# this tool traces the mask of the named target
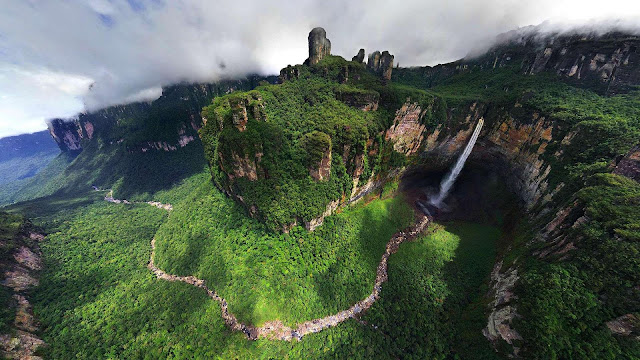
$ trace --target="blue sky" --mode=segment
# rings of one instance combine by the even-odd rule
[[[620,18],[624,24],[640,25],[640,0],[614,0],[606,2],[587,0],[548,0],[530,1],[496,0],[483,1],[473,0],[409,0],[405,1],[361,0],[342,1],[328,0],[269,1],[149,0],[0,0],[0,84],[0,137],[45,129],[45,119],[56,117],[72,117],[78,113],[116,104],[152,99],[160,94],[161,86],[183,81],[198,82],[241,76],[247,73],[276,73],[284,66],[303,62],[307,55],[307,32],[315,26],[323,26],[332,42],[332,53],[351,58],[361,46],[367,51],[390,50],[402,66],[435,64],[463,57],[473,47],[490,44],[497,34],[516,28],[549,20],[555,26],[570,26]]]

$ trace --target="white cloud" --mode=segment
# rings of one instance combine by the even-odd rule
[[[369,52],[377,49],[391,51],[402,66],[432,64],[458,59],[479,44],[487,42],[499,33],[550,19],[556,24],[585,24],[594,19],[621,18],[637,26],[640,22],[640,1],[608,1],[604,7],[602,1],[580,0],[543,0],[535,1],[497,0],[481,1],[473,0],[423,1],[354,0],[348,1],[327,0],[273,1],[254,0],[236,1],[183,0],[20,0],[0,0],[0,136],[44,128],[44,118],[65,116],[110,105],[157,96],[159,87],[178,82],[212,81],[224,77],[235,77],[250,72],[275,73],[288,64],[301,63],[307,56],[307,32],[315,26],[324,26],[332,43],[334,53],[349,58],[362,46]],[[90,92],[87,83],[93,84]]]
[[[86,92],[92,80],[81,76],[59,73],[44,69],[29,69],[14,65],[0,64],[0,138],[21,133],[38,131],[45,129],[44,120],[54,115],[67,117],[75,114],[83,107],[81,98]]]

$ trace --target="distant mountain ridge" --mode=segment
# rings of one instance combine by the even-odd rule
[[[52,140],[48,131],[44,130],[39,132],[29,134],[25,134],[0,138],[0,162],[1,162],[20,157],[27,157],[44,152],[50,152],[57,153],[57,144]]]
[[[3,138],[0,139],[0,204],[8,202],[10,197],[48,165],[61,152],[47,131],[41,131],[31,134],[25,134]]]

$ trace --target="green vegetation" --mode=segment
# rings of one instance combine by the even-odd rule
[[[161,195],[174,201],[175,210],[171,214],[147,205],[110,204],[100,200],[102,194],[91,192],[76,198],[52,196],[11,208],[31,215],[47,227],[48,239],[42,244],[45,264],[40,286],[33,295],[34,311],[42,323],[43,338],[48,344],[43,355],[49,358],[101,359],[106,358],[139,359],[168,358],[258,358],[361,359],[398,357],[402,349],[431,358],[442,358],[451,352],[467,354],[456,338],[446,332],[466,328],[465,342],[479,336],[484,320],[477,304],[479,297],[485,290],[480,287],[491,267],[496,230],[490,227],[470,224],[447,224],[416,242],[403,244],[399,252],[390,258],[390,281],[384,285],[381,301],[365,315],[366,326],[354,320],[306,337],[300,342],[248,341],[242,334],[230,331],[222,320],[218,303],[209,299],[202,290],[184,283],[173,283],[156,279],[147,268],[151,238],[157,238],[157,265],[167,271],[197,275],[228,300],[231,310],[243,320],[260,322],[277,318],[288,323],[307,320],[347,308],[371,291],[376,268],[386,242],[392,233],[412,221],[413,213],[401,199],[375,200],[367,205],[359,205],[331,217],[312,234],[296,227],[288,234],[274,235],[257,222],[245,217],[240,207],[213,189],[204,171]],[[406,326],[394,330],[394,321],[405,318],[437,331],[434,342],[419,342]],[[423,307],[412,307],[415,300]],[[419,319],[437,322],[425,323]]]
[[[603,323],[625,314],[637,312],[640,307],[640,291],[635,287],[640,281],[640,228],[638,221],[640,217],[640,185],[636,182],[620,176],[611,174],[597,174],[590,179],[588,185],[577,193],[577,198],[584,207],[589,221],[576,228],[572,237],[579,240],[577,249],[569,259],[557,264],[531,260],[527,265],[527,272],[519,289],[522,294],[522,327],[527,343],[526,351],[540,358],[594,357],[603,358],[630,358],[640,353],[640,344],[613,337]]]
[[[528,123],[532,114],[539,114],[553,120],[553,136],[555,141],[549,144],[543,158],[551,167],[549,178],[549,186],[554,187],[561,181],[568,185],[564,191],[569,194],[579,188],[579,184],[567,183],[572,180],[581,182],[580,177],[597,172],[607,171],[605,163],[619,155],[626,153],[640,139],[640,91],[606,97],[588,89],[576,88],[561,81],[552,74],[541,73],[535,76],[521,74],[520,67],[507,67],[498,69],[473,71],[452,76],[429,90],[444,100],[453,113],[449,122],[437,121],[451,131],[459,130],[466,115],[468,105],[476,101],[489,105],[485,117],[485,127],[489,127],[498,121],[503,121],[507,114],[524,123]],[[570,142],[561,144],[562,137],[571,134]],[[561,157],[553,155],[559,148],[563,151]],[[408,78],[406,83],[415,83]]]
[[[381,298],[367,314],[364,319],[384,334],[385,346],[395,358],[420,359],[470,358],[477,359],[494,359],[495,354],[480,331],[486,325],[485,308],[482,299],[488,290],[486,285],[495,257],[495,245],[500,233],[496,227],[467,223],[448,223],[443,225],[433,224],[428,234],[415,241],[402,245],[398,253],[392,256],[389,263],[389,281],[383,288]]]
[[[24,158],[17,158],[0,163],[0,205],[9,202],[13,194],[18,191],[51,162],[57,155],[56,153],[43,152],[30,157]]]
[[[485,127],[490,127],[510,116],[523,125],[531,122],[532,113],[551,120],[553,139],[540,157],[551,167],[548,180],[551,190],[563,182],[562,190],[553,196],[551,203],[539,204],[532,212],[546,211],[546,215],[518,226],[510,249],[504,253],[508,264],[517,259],[526,260],[520,267],[522,277],[517,289],[520,318],[515,326],[524,338],[522,354],[525,358],[553,359],[576,358],[637,358],[640,351],[637,342],[612,335],[604,323],[622,315],[638,312],[640,295],[636,286],[640,282],[639,211],[640,188],[635,181],[609,173],[612,160],[628,151],[640,139],[640,97],[638,91],[606,97],[591,90],[578,88],[560,81],[553,74],[523,75],[516,67],[479,71],[471,71],[438,81],[438,85],[428,90],[445,99],[451,110],[451,118],[446,127],[450,133],[460,128],[469,105],[476,101],[489,105],[485,114]],[[553,255],[544,261],[531,256],[534,251],[544,249],[548,244],[531,240],[538,237],[537,230],[553,219],[557,211],[568,206],[575,209],[574,221],[584,212],[585,218],[573,228],[563,230],[562,236],[577,248],[565,254]],[[403,74],[404,81],[415,84],[408,71]]]
[[[66,153],[60,153],[44,168],[38,172],[35,176],[4,186],[0,186],[1,197],[0,201],[0,205],[4,205],[12,203],[34,199],[40,197],[49,195],[58,190],[61,184],[54,180],[59,178],[66,168],[74,159],[73,155]]]
[[[25,224],[24,218],[18,215],[10,214],[0,211],[0,274],[3,278],[4,274],[10,264],[14,262],[12,254],[18,247],[21,243],[19,236]],[[15,316],[15,306],[10,306],[14,301],[12,297],[13,291],[0,283],[0,334],[6,334],[11,330]]]
[[[161,226],[156,236],[156,265],[169,273],[181,275],[194,275],[205,280],[220,295],[229,301],[231,311],[241,320],[259,325],[266,321],[278,319],[289,325],[324,316],[346,309],[369,294],[376,275],[375,270],[386,245],[392,234],[408,226],[413,220],[413,212],[401,198],[375,200],[366,206],[360,205],[326,219],[324,224],[313,232],[308,232],[300,227],[293,228],[289,234],[275,234],[268,231],[257,221],[247,218],[239,205],[217,192],[209,182],[204,182],[177,205],[166,223]]]
[[[280,230],[295,222],[309,221],[323,213],[328,203],[351,195],[358,156],[365,156],[361,184],[373,174],[375,157],[366,159],[371,148],[381,152],[385,149],[384,137],[377,136],[390,126],[396,110],[409,98],[428,107],[433,101],[433,96],[423,91],[392,85],[384,86],[380,79],[365,71],[363,65],[346,61],[339,57],[332,56],[311,67],[300,67],[301,77],[278,85],[263,85],[250,92],[235,92],[227,96],[214,99],[213,104],[203,109],[202,116],[210,121],[200,132],[214,180],[220,189],[242,196],[246,208],[257,210],[257,214],[271,230]],[[332,149],[331,175],[328,181],[317,182],[310,177],[309,168],[316,167],[326,149]],[[377,165],[377,176],[385,176],[380,170],[389,169],[385,162],[392,160],[392,167],[404,165],[404,160],[400,154],[390,154],[394,151],[387,146],[389,155],[378,159],[383,163]],[[255,180],[249,180],[247,176],[236,177],[235,169],[243,166],[240,162],[255,166]],[[359,107],[379,100],[381,105],[377,111],[361,111]],[[341,84],[335,81],[346,66],[349,70],[348,80]],[[239,131],[236,127],[246,114],[248,120],[245,130]]]
[[[8,137],[0,139],[0,206],[6,204],[10,203],[15,200],[15,194],[28,184],[32,182],[34,177],[44,169],[46,169],[50,163],[60,152],[56,144],[51,137],[47,130],[37,133]]]
[[[426,70],[402,71],[398,83],[385,85],[360,65],[331,55],[312,67],[299,66],[300,77],[276,86],[263,83],[253,91],[238,91],[215,99],[201,112],[208,122],[200,132],[202,139],[171,152],[134,150],[146,141],[175,141],[181,125],[188,126],[190,109],[211,101],[210,93],[183,107],[171,102],[186,94],[178,88],[168,102],[132,109],[116,123],[96,123],[96,136],[74,160],[61,155],[6,202],[43,196],[8,208],[27,215],[50,234],[43,244],[45,268],[33,301],[50,358],[381,358],[492,359],[498,356],[480,332],[486,323],[488,277],[498,253],[507,266],[517,265],[520,279],[516,288],[518,317],[513,324],[525,340],[515,342],[524,358],[557,359],[600,358],[639,358],[639,342],[612,335],[604,323],[625,314],[637,314],[640,307],[640,184],[610,173],[611,160],[625,152],[640,139],[640,92],[607,97],[560,82],[550,74],[522,75],[518,68],[502,68],[422,80]],[[470,105],[479,101],[488,129],[509,117],[519,124],[531,124],[542,116],[552,125],[552,139],[540,158],[549,166],[548,189],[565,184],[551,200],[530,210],[539,217],[513,224],[502,224],[502,213],[485,216],[504,227],[502,237],[496,226],[457,222],[431,225],[430,233],[404,245],[389,259],[389,278],[377,303],[360,318],[306,337],[300,342],[251,341],[225,327],[218,304],[196,287],[156,279],[147,268],[151,238],[156,238],[156,265],[170,274],[197,276],[228,301],[229,308],[241,321],[259,325],[276,319],[290,325],[342,311],[370,293],[379,259],[390,236],[413,222],[413,209],[396,193],[397,183],[389,180],[378,193],[327,218],[313,233],[303,229],[302,224],[320,215],[331,200],[347,201],[357,176],[359,187],[371,178],[382,180],[395,169],[431,159],[397,153],[384,137],[397,109],[409,99],[427,111],[421,121],[430,132],[440,125],[443,137],[461,130]],[[576,249],[541,257],[531,255],[550,246],[538,233],[560,209],[571,207],[568,225],[560,235]],[[134,200],[157,200],[175,205],[171,214],[148,205],[110,204],[102,201],[105,191],[91,191],[91,185],[114,189],[116,197]],[[309,172],[331,150],[331,177],[325,181],[313,181]],[[11,236],[20,217],[0,214],[0,241]],[[0,313],[0,331],[14,315],[5,305]],[[378,111],[359,110],[372,100],[380,102]],[[0,305],[11,300],[7,290],[0,286]],[[242,196],[237,201],[218,190]],[[537,144],[522,144],[525,150]]]

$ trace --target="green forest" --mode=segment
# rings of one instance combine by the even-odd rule
[[[484,326],[482,312],[478,309],[500,232],[495,226],[460,223],[435,224],[424,237],[405,245],[391,258],[389,271],[391,278],[378,303],[359,321],[353,320],[291,343],[265,340],[251,341],[227,328],[221,318],[219,305],[207,297],[205,292],[190,285],[157,280],[147,269],[153,236],[157,241],[156,264],[170,273],[198,275],[228,300],[234,313],[243,320],[258,324],[273,319],[294,323],[333,313],[349,306],[369,293],[382,250],[390,235],[413,221],[413,212],[400,195],[374,199],[368,204],[357,205],[327,219],[325,224],[314,233],[298,228],[288,234],[274,235],[258,222],[247,218],[242,208],[215,190],[204,170],[160,197],[167,199],[181,198],[171,213],[143,204],[113,204],[102,201],[99,194],[90,193],[74,199],[46,198],[12,208],[46,221],[47,241],[42,245],[46,263],[40,286],[33,295],[34,311],[42,323],[43,339],[48,344],[40,353],[47,358],[116,358],[139,359],[196,357],[201,358],[360,358],[405,356],[411,358],[447,358],[452,348],[462,354],[470,350],[458,346],[452,330]],[[464,339],[477,342],[479,334],[471,332]],[[445,319],[458,318],[464,313],[464,321],[451,323]],[[86,204],[71,211],[69,204]],[[185,219],[190,219],[188,227],[183,226]]]
[[[4,277],[17,276],[24,247],[40,248],[43,268],[37,271],[38,285],[21,291],[32,308],[24,310],[6,280],[0,284],[0,349],[20,349],[25,332],[19,328],[25,312],[39,321],[31,335],[44,341],[34,355],[51,359],[640,359],[640,194],[638,148],[640,136],[640,87],[609,93],[598,81],[580,82],[553,71],[523,72],[524,66],[539,63],[537,54],[506,48],[510,63],[500,66],[493,54],[434,67],[393,68],[391,81],[359,61],[328,55],[313,65],[287,66],[279,78],[254,76],[238,81],[166,87],[158,100],[109,108],[80,116],[75,124],[80,131],[92,120],[96,132],[79,140],[83,150],[43,156],[46,166],[32,158],[0,164],[0,268]],[[258,329],[277,324],[294,328],[302,323],[336,316],[372,295],[373,305],[339,323],[288,341],[269,339],[233,329],[222,316],[225,309],[242,323]],[[430,203],[481,118],[484,126],[466,165],[442,208]],[[429,224],[417,234],[412,232],[421,220]],[[166,280],[170,276],[192,279],[192,283]],[[413,146],[411,152],[396,144],[403,141]],[[18,179],[35,166],[38,172]],[[47,237],[28,237],[36,230]],[[4,167],[21,170],[12,175]]]

